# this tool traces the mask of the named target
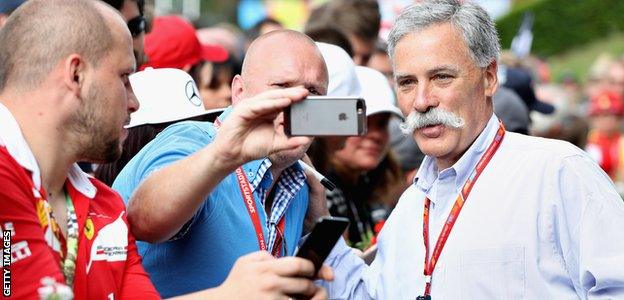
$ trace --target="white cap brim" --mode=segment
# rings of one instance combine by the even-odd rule
[[[174,118],[172,119],[168,119],[164,118],[159,120],[152,120],[148,122],[146,121],[139,121],[133,122],[134,119],[131,118],[131,120],[129,124],[123,127],[127,129],[140,126],[149,124],[151,125],[171,122],[176,121],[182,121],[190,119],[196,117],[204,115],[212,114],[217,113],[222,113],[227,108],[217,108],[219,109],[214,109],[206,110],[202,112],[198,112],[197,114],[193,114],[182,120]]]

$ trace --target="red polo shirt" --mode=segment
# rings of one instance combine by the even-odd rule
[[[10,271],[10,295],[19,299],[38,299],[52,292],[61,292],[68,289],[60,266],[61,253],[65,251],[64,239],[60,241],[54,236],[49,217],[49,205],[41,196],[47,195],[42,187],[38,167],[33,155],[22,136],[17,124],[5,107],[0,104],[0,227],[2,231],[3,243],[7,241],[10,231],[10,246],[11,262],[10,266],[2,267],[2,275],[6,270]],[[65,185],[75,207],[79,229],[79,235],[73,293],[75,299],[158,299],[159,296],[142,266],[140,257],[137,252],[134,236],[130,233],[123,202],[118,194],[97,180],[89,177],[74,164],[67,177]],[[8,287],[5,279],[3,288]]]

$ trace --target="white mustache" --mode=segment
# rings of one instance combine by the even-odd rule
[[[443,125],[448,127],[457,128],[463,127],[465,123],[464,119],[451,112],[436,107],[430,109],[424,113],[420,113],[416,111],[412,111],[408,116],[405,121],[401,123],[400,128],[405,135],[411,135],[416,130],[427,126],[436,125]]]

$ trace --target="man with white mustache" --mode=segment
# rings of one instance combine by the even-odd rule
[[[326,262],[333,267],[336,275],[335,281],[327,285],[330,299],[583,299],[594,298],[623,299],[624,293],[624,205],[606,174],[581,150],[566,142],[537,138],[505,131],[504,126],[493,112],[492,98],[498,87],[497,67],[500,45],[494,24],[483,9],[470,1],[448,0],[420,1],[406,9],[397,20],[389,36],[389,53],[393,62],[399,108],[408,117],[402,128],[413,137],[426,156],[411,186],[405,191],[378,237],[378,250],[374,261],[368,266],[340,241]]]

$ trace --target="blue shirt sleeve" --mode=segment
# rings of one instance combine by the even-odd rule
[[[324,263],[328,265],[334,270],[334,280],[330,282],[321,281],[320,284],[327,289],[330,299],[373,299],[367,288],[365,280],[365,273],[369,267],[365,264],[363,260],[355,254],[351,248],[347,246],[343,238],[340,238]]]
[[[139,152],[143,154],[138,166],[137,175],[143,180],[153,172],[168,166],[177,161],[187,157],[201,149],[212,142],[216,133],[212,126],[207,126],[198,122],[181,122],[168,127],[155,138],[152,142],[147,145]]]
[[[132,158],[120,173],[113,184],[113,188],[119,192],[127,203],[134,192],[143,181],[153,172],[166,167],[174,163],[191,155],[212,142],[216,134],[216,132],[212,123],[191,121],[186,121],[174,124],[168,127],[156,136],[156,138],[149,143]],[[188,231],[191,225],[204,208],[203,206],[183,227],[172,239],[176,239],[182,236],[184,232]]]

